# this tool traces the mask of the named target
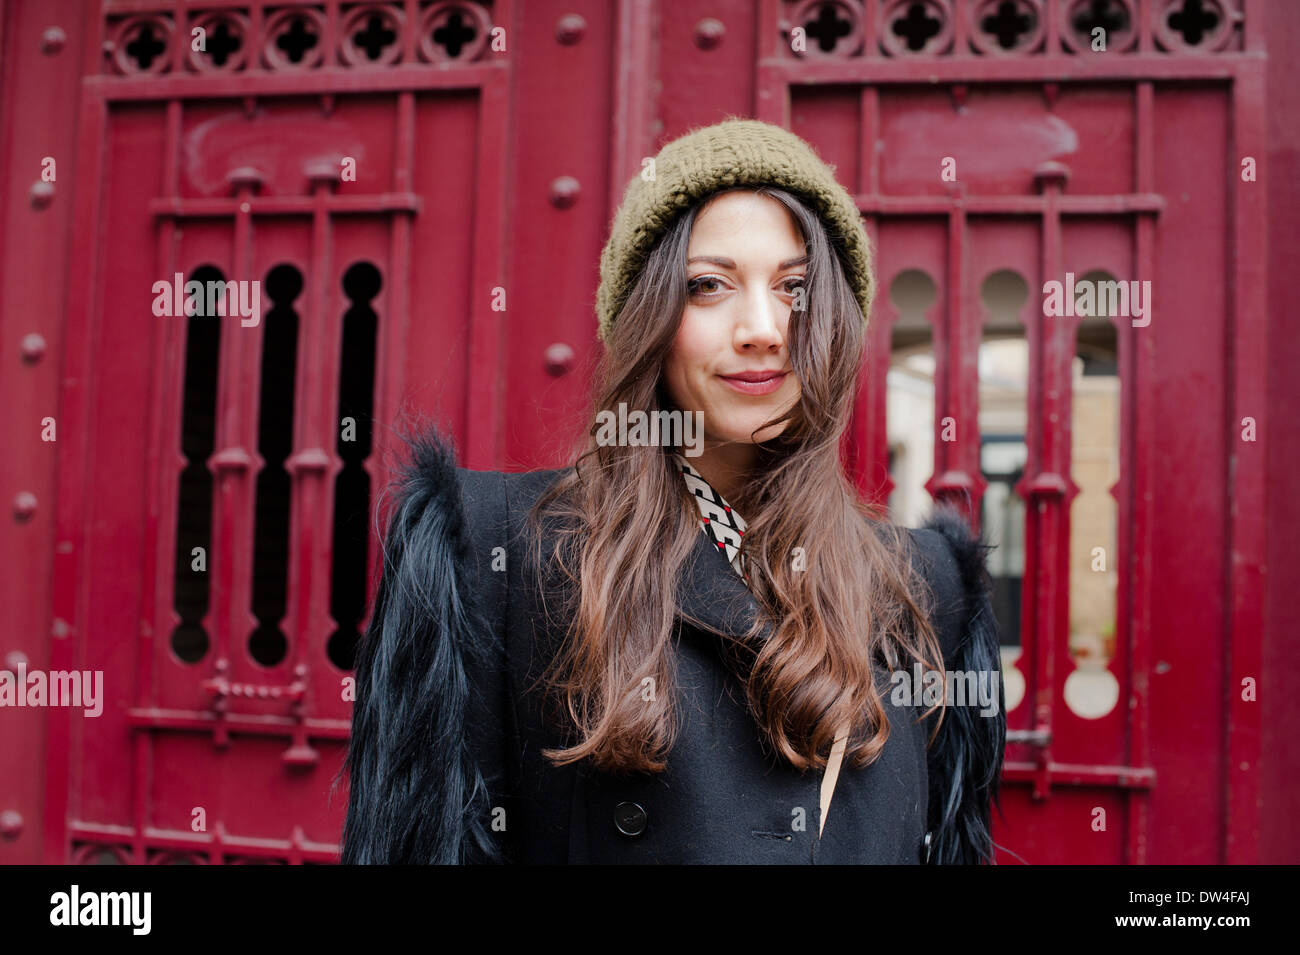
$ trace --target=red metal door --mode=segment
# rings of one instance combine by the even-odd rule
[[[1003,650],[1008,697],[1007,822],[994,832],[1008,862],[1251,861],[1256,854],[1259,708],[1238,692],[1242,678],[1258,672],[1262,640],[1263,460],[1240,431],[1262,402],[1263,332],[1263,196],[1242,173],[1244,158],[1263,154],[1261,30],[1251,4],[1163,2],[895,2],[782,4],[771,0],[761,21],[757,78],[758,117],[789,126],[820,146],[855,191],[879,250],[880,296],[859,410],[856,459],[865,487],[883,503],[895,486],[888,466],[887,382],[918,331],[899,322],[909,280],[931,283],[918,328],[933,351],[933,465],[924,490],[989,517],[984,442],[997,389],[984,386],[988,346],[1018,337],[1024,346],[1022,461],[1009,489],[1017,518],[991,531],[999,549],[1023,554],[1010,599],[998,602],[1003,630],[1019,637]],[[1050,303],[1049,283],[1073,280],[1142,282],[1150,308],[1059,313]],[[1072,460],[1083,436],[1097,437],[1107,406],[1075,361],[1114,363],[1116,472]],[[1087,659],[1084,600],[1107,593],[1088,579],[1087,556],[1110,578],[1113,629],[1102,659]],[[1076,505],[1084,472],[1105,500],[1081,513]],[[1015,285],[1009,308],[997,287]]]
[[[2,4],[5,43],[40,42],[17,63],[83,61],[75,79],[31,100],[63,115],[63,136],[32,148],[60,155],[66,187],[5,195],[5,331],[29,310],[52,315],[48,342],[61,374],[17,405],[58,408],[58,443],[39,493],[12,497],[27,536],[5,538],[10,565],[45,554],[37,586],[12,595],[33,666],[102,670],[108,699],[98,719],[52,708],[39,717],[45,740],[0,755],[44,782],[15,790],[27,818],[42,817],[43,858],[114,861],[332,861],[345,800],[329,790],[347,739],[349,661],[379,561],[372,516],[402,409],[438,417],[474,468],[552,466],[563,457],[580,418],[595,341],[592,308],[600,247],[623,185],[664,140],[733,112],[783,124],[813,142],[857,198],[878,248],[879,291],[850,454],[863,489],[899,515],[932,496],[966,505],[994,531],[1012,735],[999,843],[1030,862],[1251,862],[1260,855],[1260,711],[1239,689],[1261,669],[1264,445],[1244,438],[1244,418],[1265,435],[1264,194],[1243,172],[1264,154],[1264,4],[1253,0],[721,0],[706,11],[682,0],[431,2],[106,0],[99,6]],[[1045,314],[1044,285],[1067,278],[1151,282],[1148,314]],[[66,294],[28,290],[19,207],[68,233]],[[190,315],[156,315],[156,282],[237,283]],[[5,130],[40,120],[9,97]],[[256,323],[235,308],[256,281],[261,305]],[[17,839],[21,815],[0,804],[0,835]],[[23,339],[24,367],[38,370],[44,342]],[[38,160],[14,145],[4,157],[12,173]],[[40,470],[24,443],[12,471]],[[1071,695],[1080,678],[1114,697]],[[1007,353],[1022,364],[999,393]],[[17,850],[32,860],[30,825]]]
[[[402,397],[452,423],[472,462],[489,465],[495,456],[496,387],[475,388],[468,370],[499,350],[499,315],[491,307],[492,289],[501,286],[504,153],[500,147],[508,63],[489,49],[489,11],[474,4],[256,5],[201,11],[125,2],[105,7],[103,71],[85,82],[81,137],[95,176],[80,195],[83,222],[74,258],[82,264],[69,301],[69,377],[62,426],[80,438],[60,466],[68,487],[61,514],[55,613],[74,624],[53,663],[104,670],[115,705],[96,722],[53,714],[55,737],[66,735],[72,773],[53,775],[52,797],[66,799],[67,843],[75,860],[109,855],[123,861],[331,861],[336,853],[342,796],[326,800],[350,721],[349,671],[378,553],[369,523]],[[237,284],[186,315],[168,301],[186,282]],[[236,309],[236,291],[260,300],[260,315]],[[194,29],[207,31],[203,51],[188,41]]]

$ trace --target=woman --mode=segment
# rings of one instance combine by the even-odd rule
[[[416,438],[387,532],[383,578],[357,665],[344,862],[991,863],[990,801],[995,798],[1005,735],[996,634],[981,546],[954,511],[938,511],[922,531],[904,531],[870,514],[844,475],[839,450],[850,416],[873,290],[869,243],[853,200],[804,141],[765,122],[731,119],[672,141],[628,187],[603,255],[597,306],[606,359],[598,375],[592,431],[573,467],[521,474],[465,471],[435,434]],[[663,427],[616,429],[605,425],[639,410]],[[703,440],[692,443],[690,422],[703,421]]]

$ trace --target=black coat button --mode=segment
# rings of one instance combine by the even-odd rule
[[[646,810],[640,804],[625,801],[617,805],[614,812],[614,819],[615,825],[619,832],[627,836],[634,837],[641,835],[646,829],[648,818]]]

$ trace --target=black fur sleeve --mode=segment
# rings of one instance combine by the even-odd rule
[[[451,449],[432,430],[409,440],[411,459],[399,474],[383,549],[383,568],[370,624],[358,650],[351,736],[345,767],[350,782],[342,845],[343,864],[441,864],[505,861],[493,830],[494,790],[501,786],[504,743],[490,712],[501,699],[499,620],[480,609],[495,605],[500,615],[501,594],[489,593],[505,575],[488,573],[471,539],[500,540],[505,517],[503,475],[458,471]],[[474,504],[466,511],[467,489]]]
[[[945,669],[950,672],[974,672],[978,679],[991,681],[996,673],[996,713],[982,715],[981,705],[947,706],[936,740],[928,752],[929,799],[928,826],[928,864],[973,864],[994,862],[991,822],[992,805],[996,804],[1003,762],[1006,733],[1005,699],[1002,687],[998,627],[991,606],[991,581],[985,564],[988,545],[976,537],[959,512],[947,507],[936,509],[916,536],[926,556],[937,602],[935,620],[944,655]]]

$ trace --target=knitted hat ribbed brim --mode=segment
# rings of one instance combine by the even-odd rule
[[[827,227],[829,237],[845,263],[846,274],[866,322],[874,294],[871,248],[859,211],[850,193],[836,180],[834,172],[806,141],[781,127],[751,119],[730,118],[716,124],[694,130],[664,145],[654,160],[652,178],[635,175],[628,184],[600,259],[600,281],[596,301],[600,340],[605,340],[655,245],[677,216],[709,194],[728,187],[768,184],[787,189],[808,200]]]

